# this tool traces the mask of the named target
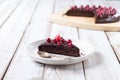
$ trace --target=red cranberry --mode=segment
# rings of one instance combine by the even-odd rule
[[[61,41],[63,38],[64,37],[61,37]]]
[[[63,43],[66,41],[62,38],[61,41]]]
[[[99,5],[98,8],[101,8],[101,5]]]
[[[93,4],[92,8],[96,8],[95,4],[94,6]]]
[[[98,17],[100,16],[100,12],[98,10],[96,14]]]
[[[77,9],[77,6],[72,6],[71,9],[73,10]]]
[[[113,15],[116,14],[116,9],[114,8],[113,7],[112,12]]]
[[[100,8],[96,10],[96,14],[98,17],[102,17],[105,16],[106,13],[105,12],[104,8]]]
[[[72,43],[72,42],[69,38],[67,42],[68,43]]]
[[[74,8],[76,9],[77,7],[75,4]]]
[[[53,41],[56,45],[57,43],[56,39],[55,38]]]
[[[116,11],[112,11],[111,14],[114,15],[116,14]]]
[[[57,42],[60,41],[61,37],[60,35],[57,35],[55,38]]]
[[[89,7],[88,3],[86,6],[87,7]]]
[[[61,42],[57,42],[57,45],[60,46],[61,44]]]
[[[68,43],[68,46],[71,47],[72,47],[72,43]]]
[[[49,39],[48,37],[47,42],[50,43],[51,41],[50,37]]]
[[[89,5],[86,5],[85,7],[85,11],[86,9],[87,11],[91,9],[90,8]]]
[[[83,10],[84,8],[83,4],[82,6],[81,4],[80,9]]]
[[[112,11],[116,11],[115,7],[114,9],[113,7]]]
[[[96,6],[94,4],[90,9],[92,10],[90,11],[95,11],[96,10]]]

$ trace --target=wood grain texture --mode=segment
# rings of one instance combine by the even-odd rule
[[[120,32],[107,32],[108,39],[109,39],[112,47],[113,47],[115,54],[119,61],[120,63]],[[120,2],[120,1],[113,1],[109,2],[111,6],[112,6],[119,10],[120,12],[120,6],[119,8]],[[113,5],[114,4],[116,5]]]
[[[80,35],[82,40],[83,39],[90,42],[91,43],[96,47],[96,53],[90,57],[84,62],[85,69],[86,79],[91,80],[119,80],[119,75],[117,74],[120,74],[120,67],[117,59],[115,55],[113,50],[112,50],[111,46],[108,41],[108,40],[104,32],[100,31],[83,30],[80,30]]]
[[[109,32],[90,30],[83,29],[79,29],[73,26],[72,27],[60,25],[58,24],[52,24],[48,22],[48,16],[52,13],[60,12],[62,10],[71,6],[72,5],[86,5],[88,4],[93,5],[93,4],[106,6],[110,6],[112,5],[118,9],[119,9],[119,1],[115,1],[107,0],[108,1],[98,0],[66,0],[23,0],[19,5],[19,0],[11,0],[13,1],[5,0],[0,0],[0,13],[4,16],[0,15],[0,24],[4,24],[0,30],[0,80],[68,80],[120,80],[119,73],[120,75],[120,65],[118,60],[120,60],[120,33],[118,32]],[[56,66],[46,65],[39,63],[33,61],[27,54],[28,53],[26,48],[31,42],[49,37],[54,37],[58,34],[59,34],[65,38],[76,39],[81,39],[89,42],[95,46],[96,52],[92,55],[85,61],[84,62],[72,65],[64,66],[60,66],[62,65]],[[11,5],[10,10],[9,9],[6,4]],[[17,7],[16,9],[14,8]]]
[[[43,80],[85,80],[83,68],[82,63],[78,63],[80,64],[76,64],[65,66],[59,66],[61,65],[57,66],[53,66],[47,65],[45,66],[45,70]],[[65,38],[76,39],[78,39],[78,35],[77,30],[76,28],[73,28],[65,26],[54,24],[53,23],[51,32],[50,37],[54,37],[59,34]],[[64,8],[70,6],[74,4],[75,3],[71,1],[73,0],[56,0],[55,12],[59,11]]]
[[[13,1],[8,0],[4,0],[0,2],[0,29],[2,27],[12,14],[20,4],[22,1],[23,0],[11,0]]]
[[[111,44],[110,44],[105,32],[101,31],[97,31],[89,30],[82,29],[78,32],[80,32],[80,38],[90,42],[91,43],[96,47],[96,53],[90,57],[84,62],[85,70],[86,80],[119,80],[120,78],[118,74],[120,74],[120,67],[117,59],[112,48],[111,49]],[[105,1],[102,2],[101,0],[101,3],[96,1],[91,1],[92,4],[100,5],[98,4],[109,6],[109,2]]]
[[[4,74],[4,73],[9,66],[11,60],[14,55],[14,54],[16,51],[17,47],[19,44],[19,42],[23,34],[27,24],[28,24],[29,21],[31,17],[33,11],[37,2],[37,0],[36,1],[32,1],[26,0],[21,3],[21,4],[14,13],[11,17],[1,29],[0,32],[1,39],[0,40],[0,64],[1,62],[0,67],[0,80]]]
[[[108,39],[109,39],[112,47],[115,53],[115,54],[119,61],[120,63],[120,32],[113,32],[115,33],[111,32],[107,32]]]
[[[49,14],[52,12],[54,4],[54,1],[49,1],[41,0],[43,1],[35,0],[37,1],[33,0],[32,1],[34,2],[28,2],[31,3],[31,4],[31,8],[33,5],[32,5],[33,3],[37,3],[34,6],[36,6],[36,10],[34,7],[33,11],[34,9],[34,14],[30,16],[31,18],[27,23],[27,27],[24,32],[24,34],[23,34],[17,50],[16,49],[15,55],[7,72],[4,78],[4,80],[41,80],[43,75],[44,69],[44,65],[36,62],[31,59],[27,54],[28,52],[26,48],[30,43],[38,40],[41,39],[47,38],[50,34],[49,35],[51,28],[50,30],[50,25],[47,20],[47,16]],[[46,6],[47,3],[48,3],[50,4]],[[45,14],[46,16],[44,16]],[[44,9],[46,10],[43,10]]]

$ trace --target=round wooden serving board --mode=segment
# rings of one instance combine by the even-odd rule
[[[61,13],[55,13],[50,15],[49,17],[49,21],[55,23],[68,26],[81,28],[84,29],[92,29],[97,30],[112,31],[120,31],[120,20],[119,22],[109,23],[96,24],[95,21],[94,17],[74,17],[68,16],[64,14],[66,12],[64,11]]]

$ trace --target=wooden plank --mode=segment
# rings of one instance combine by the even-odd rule
[[[82,63],[77,64],[65,66],[59,66],[61,65],[57,66],[53,66],[47,65],[45,66],[45,70],[43,80],[85,80],[83,68]],[[61,25],[53,24],[51,32],[50,37],[54,37],[59,34],[65,38],[76,39],[78,39],[78,35],[77,30],[76,28],[73,28]],[[63,9],[72,5],[74,5],[74,2],[71,0],[67,1],[69,0],[56,0],[56,4],[54,13],[55,12],[58,12]]]
[[[96,49],[96,53],[87,59],[84,63],[85,70],[86,80],[118,80],[120,79],[119,75],[120,73],[120,69],[118,61],[115,55],[114,56],[114,52],[110,45],[106,35],[103,31],[97,31],[89,30],[81,29],[83,30],[79,30],[80,38],[90,42],[94,45]],[[102,5],[106,4],[106,6],[109,6],[109,2],[105,1],[107,2],[102,2],[101,0],[101,3],[99,2],[94,1],[90,2],[93,4],[102,4]]]
[[[120,32],[107,32],[108,39],[109,39],[112,47],[113,47],[115,54],[119,61],[120,63]]]
[[[30,0],[26,0],[21,3],[21,4],[16,10],[11,17],[4,25],[1,29],[0,32],[0,38],[1,36],[0,43],[0,80],[3,77],[4,73],[9,66],[11,60],[13,56],[15,51],[16,51],[17,47],[19,44],[19,42],[23,34],[25,29],[26,29],[26,25],[28,25],[28,23],[35,8],[35,4],[36,5],[38,0],[32,1],[34,0],[28,1]]]
[[[120,32],[107,32],[108,39],[109,39],[112,46],[115,52],[115,54],[119,61],[120,63]],[[120,11],[119,4],[120,6],[120,1],[112,1],[111,0],[110,5],[114,7]],[[113,5],[114,4],[116,5]]]
[[[8,18],[9,20],[9,18],[15,10],[19,5],[20,4],[22,0],[11,0],[13,1],[7,0],[3,0],[5,1],[1,1],[0,4],[0,29],[2,27],[7,20]]]
[[[34,13],[32,18],[27,22],[24,22],[28,24],[28,28],[26,29],[25,30],[24,34],[21,36],[23,36],[20,42],[19,43],[18,49],[16,50],[15,55],[7,72],[4,78],[4,80],[41,80],[44,70],[44,65],[33,61],[27,54],[28,53],[26,48],[28,45],[29,44],[34,41],[46,38],[51,34],[49,34],[51,29],[50,28],[51,24],[49,22],[48,24],[47,18],[47,14],[48,16],[51,12],[52,13],[53,8],[55,4],[54,5],[54,1],[42,0],[38,1],[32,0],[32,3],[30,0],[29,3],[31,3],[30,10],[31,11],[33,5],[32,4],[37,2],[37,8]],[[25,19],[31,17],[31,16],[26,17],[24,16],[23,18],[25,17]],[[23,19],[21,20],[25,21]],[[47,6],[45,5],[48,4]]]
[[[87,40],[88,41],[92,43],[96,48],[96,53],[90,57],[84,62],[85,69],[86,79],[91,80],[105,80],[103,79],[108,80],[119,80],[119,78],[120,78],[118,74],[120,74],[120,71],[119,64],[115,55],[114,56],[114,52],[111,47],[104,32],[98,31],[82,30],[80,32],[81,39]]]

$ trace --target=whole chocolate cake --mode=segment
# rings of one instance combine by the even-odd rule
[[[50,53],[64,55],[76,57],[79,57],[80,56],[79,52],[80,54],[79,50],[80,52],[79,48],[77,48],[73,43],[72,45],[72,41],[70,39],[66,40],[62,37],[59,35],[58,35],[54,38],[56,39],[52,39],[48,38],[45,42],[38,46],[38,50],[40,51],[44,51]]]
[[[95,17],[95,23],[109,23],[116,22],[120,20],[120,15],[118,15],[117,10],[114,8],[108,7],[110,8],[100,6],[100,4],[97,8],[94,4],[91,8],[89,5],[83,6],[82,4],[80,7],[74,6],[71,7],[66,13],[67,16],[78,16],[91,17]]]

